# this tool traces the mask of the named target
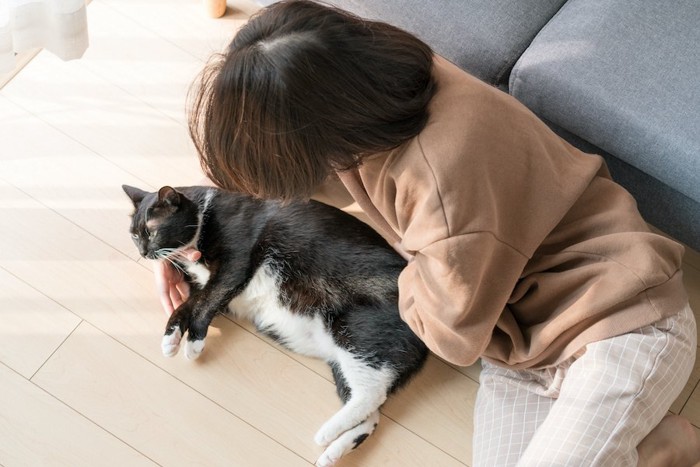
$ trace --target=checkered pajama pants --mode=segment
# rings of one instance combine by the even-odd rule
[[[637,466],[636,446],[659,423],[686,383],[694,364],[696,349],[696,327],[692,310],[688,306],[676,315],[627,334],[590,344],[582,356],[570,359],[555,367],[536,370],[509,370],[484,362],[474,414],[473,467],[524,466],[571,466],[575,467],[604,466]]]

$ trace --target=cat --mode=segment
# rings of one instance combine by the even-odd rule
[[[209,187],[162,188],[152,193],[124,184],[123,189],[135,205],[129,232],[144,258],[167,260],[184,271],[192,287],[189,299],[174,311],[167,324],[161,348],[166,356],[174,356],[178,351],[182,337],[187,333],[185,356],[190,359],[197,358],[203,350],[208,327],[214,316],[229,309],[234,315],[251,320],[258,330],[292,351],[325,360],[331,367],[338,394],[344,406],[323,425],[315,436],[316,443],[327,448],[316,463],[323,467],[332,465],[343,455],[359,446],[377,428],[379,409],[390,394],[403,385],[420,370],[427,356],[427,348],[400,317],[398,307],[398,276],[407,263],[383,238],[367,225],[339,209],[314,201],[284,204],[273,200],[262,200]],[[194,263],[178,255],[178,250],[194,246],[203,256]]]

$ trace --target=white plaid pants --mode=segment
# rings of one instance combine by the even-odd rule
[[[579,467],[602,466],[637,466],[636,446],[662,419],[687,382],[694,364],[697,347],[695,319],[689,305],[681,313],[630,333],[587,345],[585,353],[578,358],[572,358],[555,367],[536,370],[510,370],[483,362],[474,416],[473,467],[528,466],[566,466]]]

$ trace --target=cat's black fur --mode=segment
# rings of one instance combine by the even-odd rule
[[[178,332],[188,335],[188,346],[194,342],[203,344],[209,324],[216,313],[224,311],[232,300],[250,293],[251,283],[262,268],[264,277],[276,283],[276,302],[284,312],[308,318],[323,328],[320,343],[330,336],[339,356],[336,360],[328,356],[335,353],[319,350],[315,356],[325,358],[332,369],[339,395],[348,409],[373,411],[372,417],[360,414],[358,419],[339,413],[324,426],[317,436],[317,442],[330,445],[318,465],[330,465],[347,451],[356,447],[373,431],[378,416],[375,412],[388,395],[406,382],[420,369],[427,355],[427,348],[401,319],[398,310],[398,277],[406,262],[370,227],[340,210],[317,202],[282,204],[275,201],[265,201],[208,187],[163,188],[157,193],[148,193],[133,187],[123,186],[136,207],[130,229],[142,256],[153,259],[166,256],[187,271],[199,266],[177,258],[173,251],[186,245],[194,246],[203,254],[198,263],[205,266],[211,275],[203,287],[192,277],[192,296],[170,317],[164,338],[179,344]],[[275,318],[259,318],[266,309],[242,313],[254,322],[260,331],[294,350],[313,355],[299,340],[299,332],[274,323]],[[352,387],[356,370],[365,375],[390,375],[390,379],[374,388]],[[386,393],[370,395],[377,400],[364,405],[354,400],[378,389]],[[346,432],[353,435],[341,443]]]

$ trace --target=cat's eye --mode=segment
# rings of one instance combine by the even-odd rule
[[[135,233],[134,233],[131,235],[133,239],[138,239],[139,237],[139,235]]]

